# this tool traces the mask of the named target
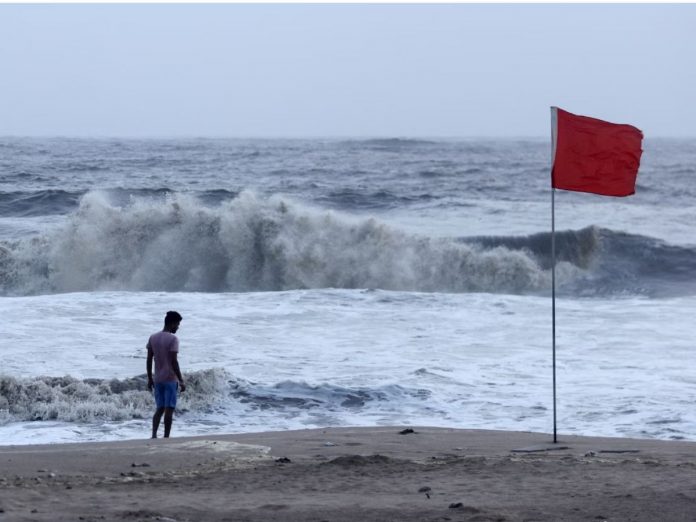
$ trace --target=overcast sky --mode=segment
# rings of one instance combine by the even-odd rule
[[[549,106],[557,105],[571,112],[638,126],[647,136],[696,136],[696,4],[666,5],[541,4],[375,5],[220,5],[57,5],[0,5],[0,135],[313,137],[366,136],[426,137],[549,136]]]

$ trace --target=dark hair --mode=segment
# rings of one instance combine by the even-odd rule
[[[182,318],[182,317],[178,312],[174,311],[169,311],[166,313],[165,320],[164,318],[165,325],[169,325],[175,323],[181,322]]]

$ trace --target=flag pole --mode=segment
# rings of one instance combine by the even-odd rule
[[[555,233],[555,188],[552,187],[551,205],[552,209],[551,227],[552,229],[551,240],[552,262],[552,368],[553,390],[553,443],[557,443],[557,428],[556,383],[556,311],[555,294],[556,284],[555,280],[556,264]]]
[[[556,259],[555,236],[555,188],[553,180],[553,167],[555,160],[557,137],[557,107],[551,106],[551,115],[552,145],[551,178],[551,247],[552,269],[552,378],[553,400],[553,443],[557,443],[557,405],[556,382],[556,279]]]

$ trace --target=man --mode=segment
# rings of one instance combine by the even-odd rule
[[[173,414],[176,406],[178,387],[183,392],[186,388],[179,366],[177,357],[179,349],[178,338],[174,335],[178,330],[182,317],[177,311],[168,311],[165,317],[163,330],[150,336],[147,345],[147,363],[148,389],[154,392],[157,409],[153,417],[152,426],[152,438],[157,438],[157,433],[162,416],[164,415],[164,437],[169,438],[173,419]],[[155,373],[153,378],[153,359],[155,364]]]

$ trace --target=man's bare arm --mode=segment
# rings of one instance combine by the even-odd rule
[[[152,390],[154,386],[153,373],[152,375],[154,353],[148,341],[147,350],[148,352],[147,357],[147,361],[146,366],[148,382],[148,390]]]
[[[171,358],[172,367],[177,377],[182,392],[185,391],[186,387],[178,362],[178,357],[177,352],[170,352]]]

